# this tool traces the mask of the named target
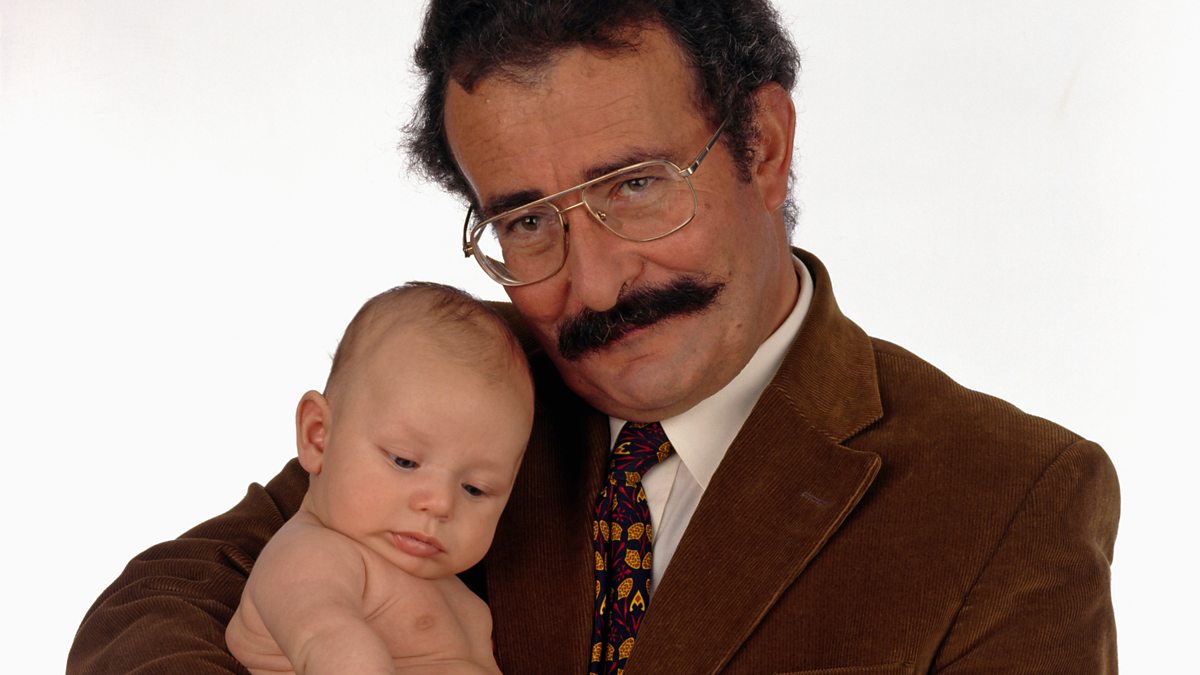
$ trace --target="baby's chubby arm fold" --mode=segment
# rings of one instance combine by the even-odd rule
[[[319,526],[292,522],[280,531],[260,557],[248,582],[242,604],[251,603],[267,630],[300,675],[320,675],[324,673],[395,673],[393,660],[383,639],[370,627],[364,615],[363,602],[366,574],[362,554],[347,537]]]

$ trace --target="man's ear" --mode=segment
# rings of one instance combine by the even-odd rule
[[[297,407],[296,416],[296,437],[298,456],[302,467],[311,475],[319,475],[322,469],[330,422],[330,406],[328,400],[318,392],[310,390],[303,395]]]
[[[777,82],[769,82],[757,88],[753,93],[755,108],[755,126],[753,178],[767,210],[773,212],[784,203],[788,195],[788,184],[792,158],[795,128],[795,108],[789,93]]]

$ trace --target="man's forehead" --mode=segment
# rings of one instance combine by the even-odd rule
[[[530,201],[634,162],[661,158],[683,160],[674,156],[682,137],[680,125],[704,123],[692,95],[693,75],[671,38],[657,33],[640,41],[638,49],[608,55],[579,47],[563,53],[534,82],[495,75],[484,78],[469,90],[452,81],[446,90],[446,135],[452,154],[476,196],[478,205],[493,213],[504,210],[501,206]]]

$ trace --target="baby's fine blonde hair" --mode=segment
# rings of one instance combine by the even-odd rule
[[[499,378],[510,375],[514,369],[529,379],[529,366],[520,344],[504,320],[496,311],[465,291],[438,283],[414,281],[385,291],[368,300],[358,311],[347,327],[334,354],[325,389],[325,396],[332,395],[343,376],[361,356],[362,350],[385,333],[402,330],[409,331],[432,340],[444,357],[452,358],[483,373]]]

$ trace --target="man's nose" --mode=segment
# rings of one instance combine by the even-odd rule
[[[412,492],[410,499],[411,508],[415,511],[426,514],[439,520],[447,520],[453,515],[454,497],[454,486],[443,480],[428,480]]]
[[[577,207],[565,209],[562,215],[567,225],[567,257],[564,267],[569,279],[571,293],[578,302],[588,309],[599,312],[607,310],[615,305],[623,288],[637,277],[641,268],[641,260],[634,250],[636,244],[623,239],[611,232],[590,213],[584,204]]]

